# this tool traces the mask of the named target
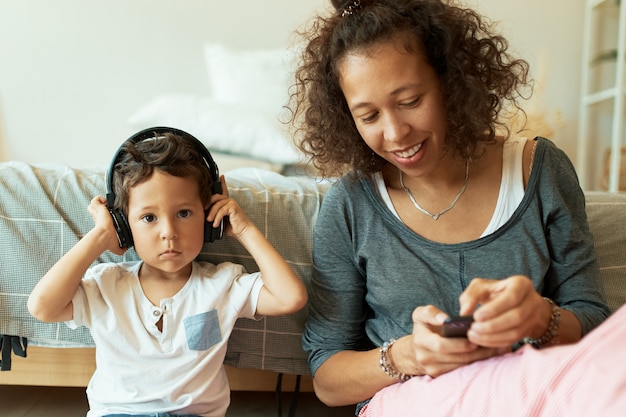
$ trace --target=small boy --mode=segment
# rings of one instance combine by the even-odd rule
[[[230,400],[228,383],[223,364],[228,338],[238,317],[256,318],[260,316],[289,314],[300,310],[307,301],[306,289],[292,269],[228,194],[225,179],[220,177],[223,193],[211,195],[211,180],[204,159],[195,147],[182,137],[169,133],[139,142],[125,141],[110,175],[118,193],[115,207],[125,214],[140,261],[91,265],[106,249],[119,255],[126,250],[119,247],[116,231],[104,197],[94,197],[87,209],[95,222],[94,227],[50,269],[35,287],[28,300],[29,311],[37,319],[48,322],[66,322],[72,328],[83,325],[89,328],[96,345],[96,370],[86,390],[90,406],[88,417],[129,415],[136,416],[224,416]],[[241,265],[225,262],[218,265],[194,261],[204,245],[204,228],[207,221],[217,226],[224,220],[226,234],[237,239],[253,257],[259,268],[259,273],[248,274]]]

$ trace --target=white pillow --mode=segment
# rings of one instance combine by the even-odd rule
[[[288,137],[285,126],[278,120],[277,113],[221,102],[208,98],[189,95],[162,95],[142,106],[129,118],[128,123],[135,131],[155,126],[167,126],[182,129],[202,141],[209,150],[249,156],[262,160],[283,164],[302,162],[302,157]]]
[[[204,55],[213,96],[217,100],[228,103],[241,104],[279,113],[288,100],[288,92],[295,69],[295,53],[287,48],[269,49],[235,50],[221,44],[207,43],[204,46]]]

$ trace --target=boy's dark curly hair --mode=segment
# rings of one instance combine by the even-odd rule
[[[510,133],[503,120],[503,111],[507,102],[523,113],[517,101],[531,84],[528,80],[529,67],[526,61],[513,58],[508,52],[508,41],[492,31],[492,25],[475,11],[456,5],[453,0],[371,0],[349,1],[331,0],[337,12],[327,17],[317,16],[308,27],[299,33],[307,42],[302,54],[300,65],[296,72],[295,89],[291,96],[290,106],[297,145],[307,155],[323,176],[340,175],[351,170],[374,172],[381,170],[387,162],[372,151],[362,139],[357,130],[339,84],[338,69],[341,59],[351,52],[366,48],[378,42],[399,38],[404,40],[407,50],[412,51],[416,40],[439,77],[446,107],[447,123],[446,147],[456,155],[467,160],[480,156],[481,142],[492,143],[500,127],[507,137]],[[341,14],[348,6],[351,14]]]
[[[129,141],[122,145],[121,151],[113,168],[112,186],[115,197],[114,209],[122,210],[123,214],[128,215],[129,192],[131,188],[150,178],[155,170],[175,176],[193,178],[197,183],[202,203],[206,206],[210,203],[212,185],[213,181],[211,173],[202,156],[193,145],[181,137],[171,133],[166,133],[154,139],[148,139],[135,143]]]

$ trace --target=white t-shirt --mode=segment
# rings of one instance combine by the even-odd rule
[[[248,274],[241,265],[226,262],[218,265],[194,262],[190,278],[183,288],[171,298],[162,299],[159,306],[153,305],[144,294],[138,278],[142,261],[117,264],[101,264],[89,269],[72,301],[74,307],[73,320],[67,323],[72,329],[82,325],[89,328],[96,345],[96,370],[87,388],[90,407],[87,417],[97,417],[108,414],[172,413],[205,416],[224,416],[230,401],[230,392],[223,364],[228,339],[238,317],[254,318],[259,294],[263,284],[259,273]],[[158,330],[157,323],[162,317],[162,331]]]

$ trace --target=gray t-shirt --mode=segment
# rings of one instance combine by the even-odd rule
[[[312,375],[331,355],[344,350],[364,350],[379,346],[391,338],[398,338],[412,332],[411,314],[416,306],[432,304],[451,315],[459,312],[458,297],[474,277],[500,279],[519,274],[531,277],[537,291],[577,315],[585,334],[608,317],[609,311],[599,278],[599,271],[593,241],[587,222],[584,194],[580,188],[574,168],[566,155],[547,139],[538,138],[532,173],[524,197],[510,219],[496,231],[477,240],[455,244],[442,244],[425,239],[410,230],[384,205],[368,175],[344,176],[325,195],[315,228],[313,257],[314,273],[311,284],[310,309],[303,338],[303,347],[308,352]]]

